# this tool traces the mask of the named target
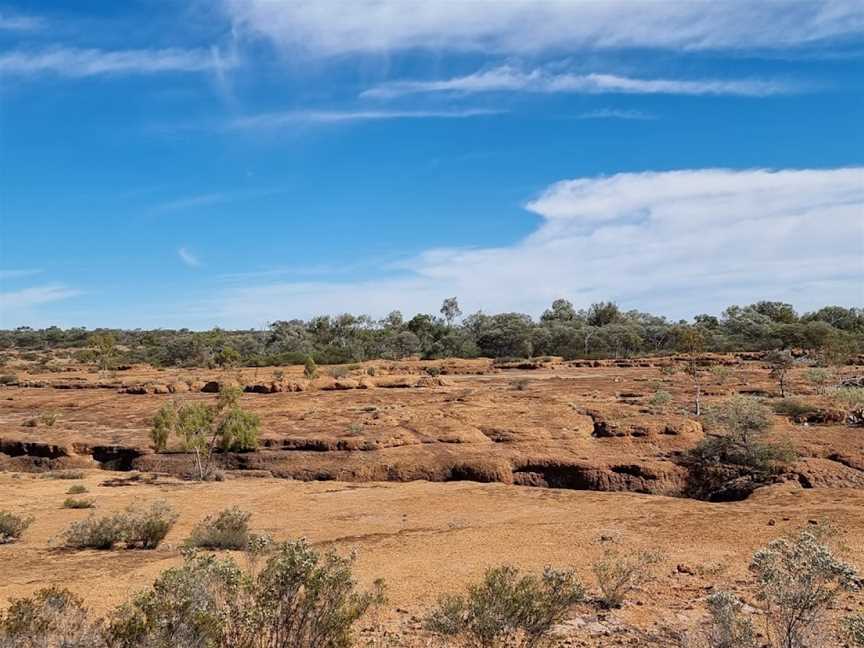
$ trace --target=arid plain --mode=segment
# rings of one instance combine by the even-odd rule
[[[797,459],[768,485],[719,494],[714,503],[688,497],[688,472],[679,459],[706,434],[693,412],[693,386],[678,357],[617,361],[563,361],[553,358],[511,364],[479,360],[375,362],[321,370],[321,377],[305,380],[302,367],[244,369],[235,371],[159,370],[141,365],[106,374],[73,365],[49,374],[20,371],[17,382],[0,389],[0,500],[3,508],[35,519],[20,541],[0,547],[0,605],[50,584],[67,587],[101,613],[150,584],[161,571],[182,561],[179,547],[201,517],[235,505],[251,513],[250,527],[279,540],[304,537],[317,547],[335,547],[340,553],[357,552],[357,574],[363,585],[384,577],[389,603],[379,618],[399,646],[422,640],[419,620],[441,593],[456,590],[481,577],[486,568],[505,563],[536,572],[547,565],[576,568],[592,590],[591,566],[608,549],[660,552],[655,579],[630,596],[621,610],[601,611],[588,604],[575,606],[557,632],[566,646],[671,645],[673,633],[697,622],[705,612],[704,597],[723,585],[753,603],[754,589],[746,568],[754,550],[781,535],[827,520],[841,530],[849,562],[864,567],[864,435],[795,369],[791,381],[791,392],[814,406],[812,412],[796,417],[775,415],[769,437],[794,448]],[[156,454],[149,446],[153,414],[167,401],[215,400],[215,383],[235,383],[245,389],[240,405],[261,416],[261,447],[257,452],[217,454],[223,480],[204,483],[186,479],[194,463],[178,446]],[[180,515],[163,544],[154,551],[71,551],[61,546],[60,535],[73,521],[156,500],[166,500]],[[705,356],[706,375],[702,387],[706,405],[743,393],[770,402],[777,399],[777,385],[758,356]],[[95,511],[62,509],[68,486],[82,483],[95,501]],[[863,611],[860,593],[843,597],[836,615]],[[81,480],[51,479],[64,471],[83,470]],[[857,366],[847,366],[837,377],[857,375]],[[651,397],[660,390],[672,396],[667,403]]]

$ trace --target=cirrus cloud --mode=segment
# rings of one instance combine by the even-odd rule
[[[720,3],[697,0],[635,3],[631,0],[607,0],[600,2],[561,0],[508,0],[504,2],[477,0],[301,0],[223,0],[226,10],[238,29],[267,38],[280,46],[319,55],[333,55],[415,49],[508,52],[618,48],[650,48],[704,50],[755,48],[795,48],[858,36],[864,33],[864,12],[857,0],[824,0],[820,2],[741,0]]]

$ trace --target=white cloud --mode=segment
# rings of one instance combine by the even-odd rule
[[[796,89],[788,84],[771,81],[744,79],[721,80],[717,79],[687,80],[661,79],[643,79],[607,74],[597,74],[552,73],[538,68],[527,72],[509,65],[505,65],[463,76],[442,80],[407,80],[387,82],[363,92],[361,96],[376,98],[391,98],[409,94],[447,92],[468,94],[490,92],[578,93],[583,94],[646,94],[762,96],[790,92]]]
[[[0,270],[0,280],[4,280],[13,279],[31,276],[40,273],[42,270],[34,269],[15,269],[13,270]]]
[[[66,77],[79,78],[103,75],[134,74],[149,74],[171,72],[200,72],[211,71],[219,73],[235,64],[234,60],[222,58],[217,49],[186,50],[173,48],[156,50],[134,50],[112,51],[62,47],[40,50],[17,50],[0,53],[0,74],[27,76],[43,74],[53,74]]]
[[[179,257],[183,263],[189,267],[199,267],[201,263],[198,257],[192,253],[185,247],[180,247],[177,252]]]
[[[582,120],[599,119],[612,119],[635,120],[652,120],[657,119],[656,115],[635,110],[604,109],[606,108],[577,114],[573,118]]]
[[[13,13],[6,11],[0,11],[0,30],[5,31],[33,31],[41,29],[44,25],[44,20],[38,17]]]
[[[452,119],[497,115],[503,111],[487,109],[455,109],[453,110],[303,110],[269,113],[238,118],[229,123],[229,128],[238,129],[273,128],[295,124],[328,124],[361,121],[376,121],[400,119],[420,119],[429,118]]]
[[[688,317],[699,312],[715,312],[732,303],[748,303],[758,299],[780,299],[805,309],[832,303],[860,306],[864,298],[864,167],[824,170],[747,170],[707,169],[619,174],[607,177],[582,178],[555,183],[525,207],[543,218],[535,233],[508,247],[430,250],[407,263],[403,277],[355,282],[277,282],[231,287],[201,309],[213,322],[228,326],[258,325],[272,319],[349,311],[383,315],[396,307],[408,313],[433,311],[444,297],[458,295],[464,308],[491,311],[514,310],[539,314],[553,299],[564,296],[581,306],[603,299],[614,299],[627,308],[642,308],[676,317]]]
[[[854,37],[864,32],[864,13],[859,0],[823,0],[819,2],[744,0],[718,2],[686,0],[635,3],[631,0],[606,0],[599,2],[564,0],[460,0],[223,0],[226,10],[239,30],[265,37],[286,48],[322,55],[412,49],[512,52],[536,52],[546,50],[576,50],[588,48],[655,48],[699,50],[755,48],[796,48]]]
[[[80,295],[81,291],[69,288],[60,284],[51,284],[40,286],[32,287],[14,291],[0,292],[0,311],[3,315],[4,319],[12,316],[14,312],[25,310],[43,304],[66,299]]]

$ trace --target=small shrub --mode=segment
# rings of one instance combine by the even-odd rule
[[[710,373],[712,374],[719,384],[724,385],[726,384],[733,374],[731,367],[724,365],[714,365],[709,368]]]
[[[854,568],[837,557],[826,543],[831,531],[823,527],[801,531],[797,536],[778,538],[754,554],[750,567],[757,577],[759,588],[759,599],[763,601],[770,637],[775,645],[785,648],[796,648],[814,645],[825,634],[824,621],[825,613],[842,592],[860,589],[861,581]]]
[[[249,531],[248,524],[251,514],[235,507],[224,510],[215,516],[208,516],[196,525],[186,543],[189,546],[212,549],[233,549],[237,550],[246,548],[249,542]]]
[[[233,408],[227,412],[220,423],[217,431],[223,450],[245,452],[254,450],[259,446],[260,418],[257,414],[237,408]]]
[[[317,365],[314,360],[311,356],[307,356],[307,357],[304,363],[304,374],[307,379],[311,380],[315,378],[318,374],[318,370]]]
[[[787,386],[789,373],[796,363],[789,351],[772,351],[767,354],[765,359],[770,369],[770,375],[777,379],[780,390],[781,397],[785,398],[787,395]]]
[[[91,516],[86,519],[74,522],[63,534],[64,544],[67,548],[80,549],[88,548],[104,550],[109,550],[123,540],[123,520],[118,516],[113,516],[98,518]]]
[[[518,391],[524,391],[528,389],[530,382],[527,378],[522,378],[520,379],[514,380],[511,384],[513,388]]]
[[[707,599],[710,621],[705,633],[706,644],[712,648],[756,648],[756,633],[751,620],[743,614],[743,603],[732,592],[720,591],[710,595]]]
[[[176,522],[178,516],[166,502],[155,502],[148,508],[130,507],[121,518],[122,536],[127,548],[155,549],[161,542]]]
[[[630,593],[654,579],[654,567],[661,559],[660,555],[654,552],[640,552],[628,555],[621,555],[618,551],[608,550],[601,561],[594,564],[592,569],[601,592],[599,603],[606,608],[619,608]]]
[[[798,419],[818,411],[817,407],[809,403],[793,398],[783,398],[772,403],[772,409],[778,414],[793,419]]]
[[[86,509],[95,508],[95,502],[93,499],[85,498],[70,498],[65,499],[63,503],[63,508],[68,509]]]
[[[669,392],[662,390],[657,390],[650,398],[648,402],[652,407],[663,408],[667,407],[673,398]]]
[[[57,421],[59,417],[58,413],[52,412],[47,412],[40,415],[39,419],[42,424],[52,428]]]
[[[864,409],[864,388],[858,387],[843,387],[830,391],[830,398],[841,407],[849,411]]]
[[[441,373],[441,368],[436,366],[425,367],[425,372],[429,375],[435,377],[439,376]]]
[[[678,369],[673,365],[664,365],[659,368],[660,373],[665,377],[671,377],[678,373]]]
[[[51,471],[45,474],[45,478],[59,480],[78,480],[84,478],[84,472],[80,470],[59,470],[57,471]]]
[[[66,494],[72,495],[76,495],[81,494],[88,492],[88,489],[84,485],[78,484],[74,484],[76,485],[71,486],[67,489]]]
[[[156,502],[147,508],[132,506],[124,512],[101,518],[92,517],[73,523],[64,534],[64,542],[67,547],[78,549],[89,548],[106,550],[111,549],[117,544],[124,543],[127,549],[154,549],[159,545],[176,521],[178,515],[165,502]]]
[[[846,635],[853,646],[864,646],[864,615],[855,615],[846,619],[844,623],[844,629]]]
[[[18,376],[15,374],[4,374],[0,376],[0,384],[5,385],[13,385],[19,382]]]
[[[21,425],[25,427],[29,427],[33,428],[38,427],[39,423],[39,419],[37,418],[32,418],[25,420]]]
[[[469,587],[465,595],[445,595],[440,598],[437,606],[425,620],[425,627],[437,635],[462,642],[462,645],[479,648],[518,647],[530,648],[537,645],[547,636],[553,625],[561,621],[570,605],[583,601],[586,593],[574,571],[561,571],[547,568],[541,576],[529,575],[521,576],[516,568],[504,566],[488,570],[482,582]]]
[[[106,630],[112,646],[132,647],[273,646],[296,648],[347,648],[352,645],[352,627],[372,606],[383,601],[381,585],[369,592],[358,591],[352,575],[351,562],[332,553],[319,554],[301,540],[277,545],[259,573],[244,572],[232,559],[219,559],[211,554],[186,553],[184,565],[164,571],[149,589],[115,611],[109,619]]]
[[[342,366],[331,367],[328,371],[329,375],[335,379],[344,378],[350,374],[349,368]]]
[[[19,516],[7,511],[0,510],[0,544],[6,544],[14,542],[19,539],[32,522],[34,518],[26,518]]]
[[[39,590],[31,597],[11,600],[9,608],[5,615],[0,615],[0,646],[11,648],[99,648],[103,646],[98,625],[90,621],[82,600],[67,590],[52,587]]]
[[[162,452],[166,449],[170,435],[177,425],[178,417],[178,412],[176,404],[173,401],[162,406],[154,417],[152,423],[150,434],[153,448],[156,452]]]
[[[278,369],[280,370],[274,370],[272,375],[274,380],[278,382],[282,381],[285,377],[285,373],[284,370]]]
[[[807,370],[806,375],[809,382],[813,384],[818,394],[824,394],[828,391],[828,386],[836,380],[836,375],[831,369],[815,367]]]
[[[373,377],[377,374],[377,370],[375,366],[371,366],[366,369],[367,376],[368,375]]]

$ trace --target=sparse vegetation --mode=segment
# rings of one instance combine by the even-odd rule
[[[251,514],[235,507],[221,511],[218,515],[206,517],[196,525],[186,542],[188,546],[211,549],[231,549],[238,550],[246,548],[249,540],[249,531],[248,524]]]
[[[224,451],[246,452],[257,448],[260,429],[260,416],[239,408],[239,402],[242,392],[237,385],[221,385],[215,406],[199,401],[178,406],[174,403],[168,403],[159,410],[153,420],[150,433],[154,449],[161,451],[165,449],[172,434],[179,437],[185,449],[195,454],[197,478],[201,480],[213,479],[217,474],[214,464],[214,454],[218,446]]]
[[[67,489],[66,494],[71,495],[75,495],[82,494],[88,492],[88,489],[84,485],[76,484],[71,486]]]
[[[10,512],[0,510],[0,545],[7,544],[17,541],[30,525],[33,521],[33,518],[19,516]]]
[[[93,499],[85,498],[75,498],[69,497],[64,500],[63,504],[63,508],[68,509],[86,509],[95,508],[95,502]]]
[[[656,390],[648,400],[649,405],[656,408],[661,409],[668,407],[672,400],[672,396],[668,391],[662,390]]]
[[[547,568],[541,576],[521,575],[516,568],[505,566],[488,570],[481,583],[470,586],[465,594],[443,596],[425,621],[426,628],[437,635],[447,638],[448,644],[473,648],[489,648],[508,647],[535,648],[546,637],[554,624],[562,621],[569,606],[584,600],[585,591],[577,575],[571,570],[562,571]]]
[[[108,550],[121,543],[125,544],[127,549],[156,549],[176,521],[177,515],[170,506],[163,502],[156,502],[147,507],[131,506],[124,512],[100,518],[92,516],[84,520],[74,522],[63,535],[65,545],[70,548],[81,549],[88,548]]]
[[[491,356],[496,357],[562,356],[566,359],[606,357],[650,353],[667,353],[679,348],[676,323],[649,313],[620,310],[615,304],[600,302],[580,311],[565,299],[556,299],[537,321],[518,313],[485,314],[476,312],[461,319],[449,308],[441,311],[441,317],[421,313],[407,321],[397,311],[377,321],[362,315],[321,316],[308,321],[286,320],[273,322],[267,331],[101,330],[94,335],[82,329],[23,329],[0,332],[0,349],[20,348],[22,359],[38,360],[41,356],[28,350],[65,348],[82,361],[96,362],[100,368],[143,362],[162,367],[269,366],[312,362],[312,377],[317,364],[343,364],[379,358],[396,359],[416,354],[426,358]],[[804,349],[812,356],[838,365],[864,348],[864,310],[830,306],[800,316],[788,303],[762,301],[744,306],[730,306],[719,316],[697,315],[692,326],[703,337],[705,351]]]
[[[56,470],[45,473],[44,477],[57,480],[78,480],[84,478],[84,472],[80,470]]]
[[[14,385],[18,383],[20,378],[15,374],[2,374],[0,377],[0,385]]]
[[[42,424],[49,427],[53,427],[58,420],[59,416],[56,412],[45,412],[40,415],[39,420]]]
[[[623,554],[614,550],[607,550],[602,559],[593,565],[592,570],[600,590],[599,604],[608,609],[621,607],[628,595],[655,579],[655,566],[661,561],[661,556],[657,552],[643,551]]]
[[[770,427],[772,411],[756,399],[742,396],[737,396],[708,409],[704,418],[704,427],[709,435],[682,458],[690,473],[689,491],[692,496],[713,500],[740,499],[750,493],[755,487],[768,481],[794,458],[794,452],[788,447],[761,441],[762,434]]]
[[[311,356],[307,356],[304,365],[304,375],[307,379],[311,380],[317,377],[318,371],[317,365],[315,361]]]
[[[786,398],[788,390],[788,376],[795,363],[794,359],[789,351],[784,351],[776,350],[768,353],[766,357],[766,362],[770,368],[771,376],[775,378],[778,382],[781,397]]]
[[[215,648],[254,648],[260,646],[292,648],[347,648],[352,645],[352,627],[372,606],[383,601],[381,585],[368,592],[358,590],[353,578],[351,561],[331,553],[318,553],[301,540],[275,546],[259,573],[246,572],[230,559],[221,560],[211,555],[187,553],[184,565],[162,573],[151,588],[116,610],[108,619],[107,634],[113,645],[134,648],[157,646],[205,646]]]
[[[830,385],[836,381],[836,375],[834,371],[828,368],[814,367],[807,370],[806,375],[809,382],[813,384],[818,394],[825,394],[827,391]]]
[[[797,536],[778,538],[754,554],[750,567],[757,577],[760,599],[763,603],[769,637],[776,648],[806,648],[817,644],[818,640],[825,635],[826,611],[842,592],[861,589],[862,583],[854,568],[839,558],[826,541],[831,536],[831,530],[822,526],[802,531]]]
[[[11,600],[8,611],[4,614],[0,614],[0,645],[4,648],[108,648],[103,641],[98,623],[91,622],[81,599],[65,589],[52,587],[39,590],[30,597]]]
[[[790,398],[785,398],[772,402],[772,409],[778,414],[796,420],[818,411],[818,407],[814,405],[798,399]]]
[[[844,623],[844,630],[847,637],[853,646],[864,646],[864,615],[860,614],[848,617]]]
[[[732,592],[722,590],[709,595],[706,600],[709,616],[705,627],[696,632],[692,633],[685,644],[686,648],[756,648],[757,644],[756,638],[757,634],[752,621],[743,613],[744,603]]]

